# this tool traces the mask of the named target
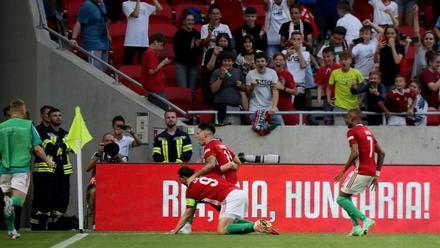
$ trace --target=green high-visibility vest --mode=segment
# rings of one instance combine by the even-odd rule
[[[8,169],[12,167],[19,168],[30,167],[30,164],[32,156],[31,152],[32,146],[32,122],[28,120],[16,118],[14,118],[0,123],[0,163],[4,168]]]

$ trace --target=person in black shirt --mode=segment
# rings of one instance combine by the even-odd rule
[[[244,13],[245,17],[245,21],[241,27],[234,31],[234,37],[237,50],[242,50],[243,38],[247,35],[251,35],[255,41],[255,45],[254,49],[260,50],[265,52],[267,48],[267,38],[266,33],[263,29],[261,24],[256,24],[257,16],[257,10],[253,7],[247,7]]]
[[[195,14],[186,8],[183,13],[181,22],[183,26],[175,34],[173,40],[173,44],[175,56],[176,64],[176,71],[177,85],[181,87],[191,88],[194,93],[196,87],[198,70],[199,60],[201,54],[203,50],[201,45],[200,32],[194,29]]]
[[[281,37],[280,45],[283,49],[286,47],[287,43],[290,39],[293,32],[297,31],[301,32],[304,36],[304,45],[308,48],[312,48],[312,43],[313,37],[312,39],[313,28],[310,23],[301,20],[301,8],[299,4],[295,4],[290,7],[290,13],[292,21],[286,22],[281,25],[279,33]]]
[[[387,26],[384,31],[385,37],[386,38],[385,42],[379,42],[378,45],[375,56],[375,60],[379,62],[379,69],[382,75],[382,81],[387,88],[387,93],[393,87],[396,75],[400,73],[400,64],[404,56],[405,52],[403,46],[399,44],[398,40],[398,33],[397,29],[391,26]]]
[[[181,130],[177,128],[177,113],[173,110],[167,110],[164,115],[165,122],[168,128],[158,135],[154,140],[154,145],[152,153],[153,158],[155,162],[170,163],[178,163],[187,162],[191,159],[192,153],[192,143],[190,138],[188,134]]]

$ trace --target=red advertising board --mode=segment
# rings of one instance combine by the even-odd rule
[[[270,219],[281,232],[346,232],[351,229],[351,222],[347,215],[335,202],[341,185],[332,183],[334,176],[341,170],[343,166],[329,165],[249,165],[241,165],[238,175],[240,186],[248,195],[249,204],[247,218],[254,221],[260,218]],[[98,164],[97,172],[96,229],[102,231],[169,231],[174,227],[185,207],[185,187],[179,183],[177,173],[180,166],[171,164]],[[376,191],[367,191],[353,198],[356,205],[371,218],[375,219],[377,223],[372,231],[382,233],[440,233],[440,166],[394,166],[384,166],[381,174],[379,186]],[[215,231],[218,215],[214,209],[204,204],[198,204],[198,209],[193,225],[193,231]],[[202,165],[190,165],[199,169]]]

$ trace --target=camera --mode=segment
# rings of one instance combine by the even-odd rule
[[[280,163],[280,155],[275,154],[255,155],[240,153],[238,155],[239,160],[243,163],[257,163],[276,164]]]
[[[355,39],[351,42],[354,42],[352,43],[356,45],[363,42],[364,41],[362,37]]]
[[[399,40],[404,41],[406,40],[407,36],[406,34],[402,33],[400,33],[399,36]]]
[[[113,158],[114,157],[117,155],[118,155],[120,149],[118,144],[111,142],[113,143],[106,144],[104,147],[104,152],[108,155]]]
[[[129,126],[127,125],[118,125],[118,129],[119,128],[123,130],[127,130]]]

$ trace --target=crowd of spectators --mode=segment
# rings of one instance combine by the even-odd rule
[[[153,0],[151,4],[137,0],[128,0],[119,4],[127,22],[123,59],[124,64],[142,64],[141,82],[146,90],[168,98],[166,89],[169,85],[163,71],[169,65],[175,65],[176,86],[191,89],[194,98],[199,89],[203,98],[203,109],[218,110],[218,125],[247,123],[252,122],[252,118],[236,118],[225,115],[227,111],[243,110],[248,111],[267,110],[274,115],[278,110],[287,111],[304,110],[345,111],[351,108],[359,108],[379,114],[368,117],[369,125],[397,125],[393,120],[396,113],[404,120],[398,125],[415,125],[414,119],[427,112],[427,108],[415,109],[415,102],[426,101],[430,111],[438,110],[439,102],[440,75],[438,57],[438,41],[440,37],[440,17],[433,15],[430,20],[420,14],[424,10],[435,14],[439,6],[423,3],[420,7],[413,1],[367,0],[334,0],[324,1],[266,0],[259,2],[244,0],[223,1],[215,0],[207,2],[207,16],[202,15],[204,10],[191,6],[176,14],[178,28],[171,41],[158,32],[148,37],[149,18],[163,10],[166,3]],[[124,18],[112,17],[107,2],[100,0],[85,0],[81,6],[72,36],[75,41],[80,35],[82,46],[107,61],[111,36],[108,30],[109,20],[124,22]],[[395,82],[405,80],[404,92],[408,91],[406,104],[397,109],[393,107],[392,93],[403,94]],[[297,116],[278,118],[276,114],[272,119],[279,125],[294,125],[298,123]],[[324,115],[324,124],[342,124],[342,115]],[[174,57],[163,57],[160,52],[168,42],[172,43]],[[266,64],[263,71],[258,69],[257,58],[264,58]],[[383,124],[381,113],[391,120]],[[261,84],[269,74],[276,76]],[[420,92],[409,90],[410,85],[414,85]],[[261,16],[259,5],[264,7],[265,15]],[[90,60],[99,69],[106,69]],[[176,4],[170,1],[171,7]]]

